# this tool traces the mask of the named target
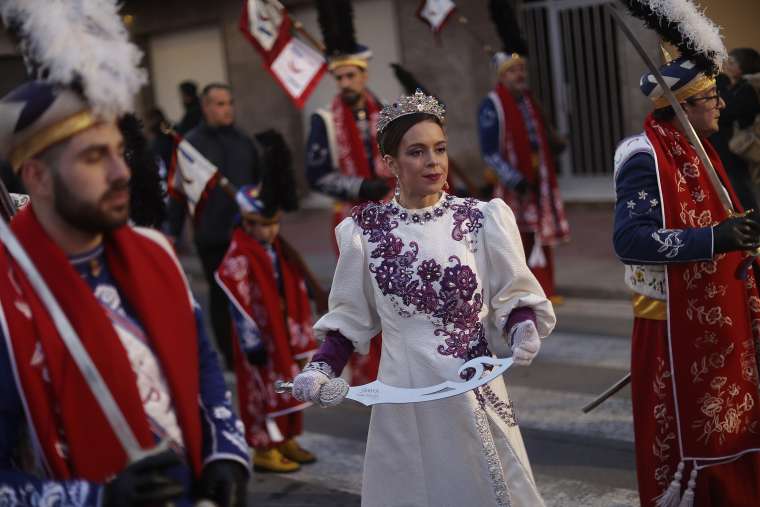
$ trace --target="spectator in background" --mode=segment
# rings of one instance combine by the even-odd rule
[[[252,139],[234,125],[235,117],[232,93],[228,84],[212,83],[204,88],[201,95],[203,121],[184,137],[237,188],[258,183],[260,178],[259,156]],[[209,192],[201,214],[193,220],[193,237],[210,290],[209,295],[210,317],[217,343],[224,357],[228,368],[232,365],[231,330],[227,298],[220,287],[215,283],[214,274],[229,247],[238,207],[236,203],[219,185]],[[169,235],[176,239],[182,230],[186,212],[186,204],[172,197],[168,207]]]
[[[201,103],[197,93],[197,85],[194,81],[187,80],[179,83],[179,89],[181,98],[185,111],[184,115],[180,121],[175,127],[176,131],[183,135],[187,133],[197,126],[201,122],[203,118]]]
[[[735,191],[745,209],[758,209],[758,204],[754,194],[747,162],[729,149],[729,142],[735,133],[735,128],[744,129],[752,125],[756,117],[760,112],[760,103],[757,92],[743,76],[760,72],[760,54],[752,48],[737,48],[730,51],[724,67],[724,74],[719,75],[717,81],[718,92],[725,103],[725,108],[721,112],[719,120],[719,131],[711,136],[710,140],[718,152]]]
[[[148,111],[146,119],[147,127],[147,134],[151,150],[155,157],[159,159],[162,166],[159,170],[165,180],[172,160],[174,148],[174,142],[170,134],[163,132],[162,127],[170,125],[163,112],[160,108],[153,108]]]

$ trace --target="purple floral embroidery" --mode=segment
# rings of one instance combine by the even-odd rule
[[[470,300],[474,292],[478,286],[476,276],[469,266],[461,265],[460,261],[456,256],[452,256],[448,260],[456,264],[451,267],[445,268],[441,284],[442,292],[446,294],[454,292],[464,300]]]
[[[441,276],[441,266],[434,260],[430,259],[430,260],[423,261],[417,270],[417,273],[424,282],[433,282],[438,280]]]
[[[396,206],[390,203],[385,205],[369,204],[354,208],[353,218],[374,247],[369,256],[380,264],[370,263],[369,267],[382,294],[390,298],[400,315],[411,316],[410,307],[415,312],[429,315],[436,327],[435,334],[444,340],[436,349],[440,354],[466,360],[485,355],[490,355],[483,326],[479,318],[483,305],[482,291],[478,291],[478,281],[474,271],[456,256],[449,257],[447,266],[443,266],[433,259],[418,260],[419,246],[412,240],[406,249],[404,242],[392,232],[400,225],[395,216],[404,223],[422,223],[443,215],[449,209],[455,210],[453,238],[459,241],[464,238],[465,232],[476,233],[482,226],[481,222],[483,215],[476,207],[477,200],[471,199],[459,204],[450,196],[446,196],[439,208],[421,215],[412,214],[408,222],[407,212],[398,212]],[[463,378],[469,378],[475,371],[463,372]]]
[[[481,408],[485,410],[487,405],[490,405],[501,419],[506,423],[508,427],[514,427],[518,425],[518,421],[516,411],[513,402],[508,403],[501,400],[487,384],[484,387],[474,389],[475,395]]]
[[[469,233],[471,237],[469,246],[474,247],[475,241],[475,237],[482,226],[482,221],[484,217],[483,213],[476,206],[477,200],[472,198],[468,198],[461,204],[454,204],[450,207],[454,210],[453,220],[454,224],[451,235],[453,239],[460,241],[465,238],[465,234]]]
[[[378,257],[387,259],[396,257],[400,255],[403,248],[403,242],[398,238],[389,234],[382,237],[376,248],[371,253],[372,258],[378,258]]]

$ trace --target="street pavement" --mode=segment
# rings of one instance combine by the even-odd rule
[[[557,307],[558,323],[556,331],[544,342],[539,356],[530,367],[514,367],[505,374],[508,388],[517,409],[518,417],[538,486],[549,507],[569,506],[617,507],[637,505],[630,390],[626,389],[586,416],[580,408],[628,371],[630,334],[632,318],[627,294],[622,282],[622,268],[611,251],[611,212],[605,206],[584,206],[567,209],[575,240],[557,248],[557,279],[559,292],[566,296],[566,303]],[[256,474],[250,485],[249,504],[257,506],[359,506],[362,466],[370,410],[350,401],[332,409],[310,408],[306,410],[305,433],[299,441],[318,455],[319,461],[289,475]],[[328,288],[334,270],[335,254],[329,238],[330,211],[322,208],[308,208],[284,218],[282,233],[301,253],[320,281]],[[188,252],[181,257],[196,296],[205,305],[207,289],[197,260]]]

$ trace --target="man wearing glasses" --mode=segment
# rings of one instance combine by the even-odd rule
[[[653,101],[655,110],[646,117],[643,133],[620,142],[615,157],[616,207],[614,233],[614,250],[626,266],[625,281],[634,293],[633,304],[635,318],[632,341],[631,378],[639,492],[642,506],[653,506],[661,495],[678,499],[682,494],[695,495],[695,505],[710,505],[710,498],[719,498],[722,505],[757,505],[760,458],[750,450],[758,448],[760,423],[756,345],[760,343],[760,301],[752,268],[745,280],[737,276],[748,251],[760,247],[760,226],[754,215],[745,216],[719,158],[707,137],[718,130],[718,120],[725,104],[717,92],[714,79],[692,61],[681,57],[663,66],[661,71],[703,144],[721,183],[714,186],[693,145],[689,141],[653,75],[647,74],[641,78],[641,91]],[[734,212],[726,211],[720,192],[732,201]]]

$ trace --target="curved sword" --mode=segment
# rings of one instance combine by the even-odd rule
[[[335,397],[345,394],[345,398],[351,399],[367,406],[379,404],[393,404],[416,403],[441,399],[456,396],[472,390],[492,381],[504,373],[513,363],[512,358],[497,358],[485,356],[469,360],[459,368],[458,373],[462,374],[466,369],[474,369],[475,373],[470,380],[460,382],[448,380],[436,385],[420,388],[405,388],[390,386],[378,380],[361,386],[349,387],[343,379],[339,378],[332,379],[324,386],[320,395],[323,402],[328,402]],[[279,393],[287,392],[292,390],[292,383],[277,381],[275,385],[275,391]],[[486,365],[493,368],[486,370]]]

